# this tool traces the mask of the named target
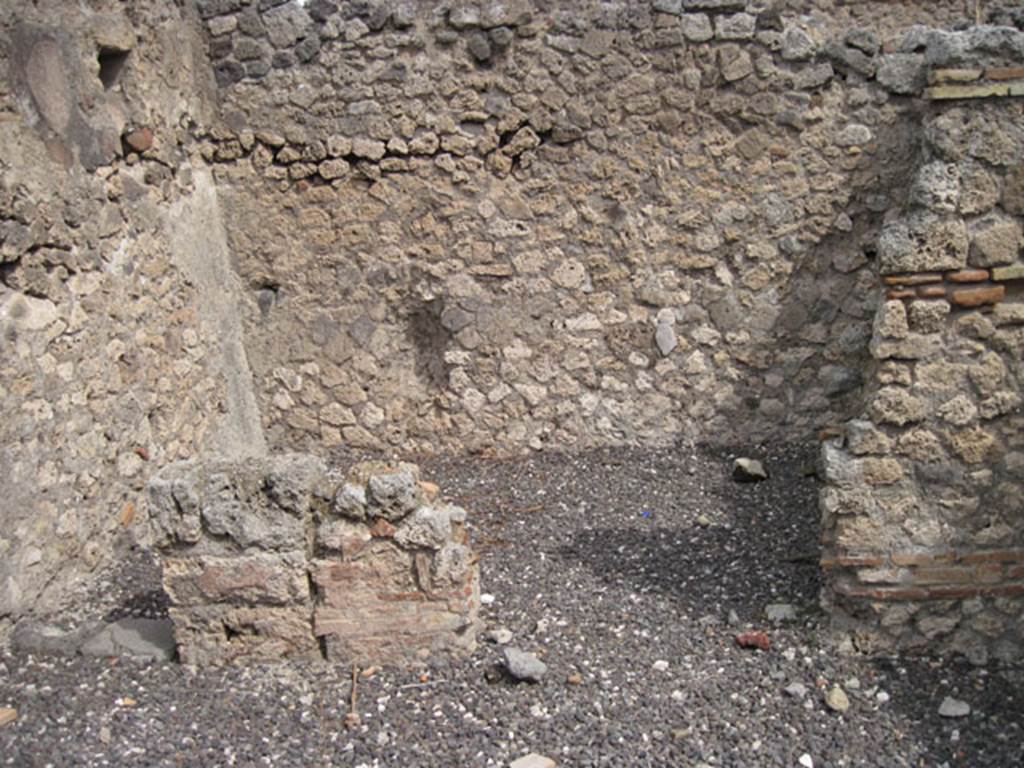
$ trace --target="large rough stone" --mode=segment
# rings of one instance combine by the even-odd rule
[[[285,48],[293,45],[306,36],[312,27],[313,21],[306,10],[299,3],[287,3],[272,9],[262,14],[263,24],[270,42],[277,48]]]
[[[448,507],[423,506],[418,508],[402,522],[395,534],[395,542],[406,548],[413,548],[420,547],[433,550],[440,550],[451,537],[452,530],[450,513]]]
[[[22,620],[15,628],[10,639],[11,649],[19,653],[43,655],[71,655],[77,652],[84,641],[98,633],[105,626],[100,622],[91,622],[71,630],[55,625],[29,620]]]
[[[174,624],[179,656],[182,663],[200,666],[292,660],[311,661],[323,658],[310,624],[310,612],[308,606],[267,607],[207,605],[185,608],[172,607],[169,612]]]
[[[970,262],[973,266],[987,267],[1011,264],[1016,260],[1022,244],[1022,231],[1021,224],[1016,218],[992,213],[971,225]]]
[[[869,411],[874,419],[880,423],[887,424],[903,425],[924,419],[928,412],[927,402],[898,387],[884,387],[876,393],[869,406]]]
[[[913,212],[907,215],[888,218],[879,237],[878,249],[881,274],[891,274],[959,269],[966,265],[969,240],[965,223],[959,218],[945,217],[929,212]]]
[[[1024,162],[1009,171],[1005,178],[1002,200],[1003,207],[1009,213],[1020,216],[1024,214]]]
[[[683,34],[689,41],[697,43],[704,42],[711,40],[714,35],[714,30],[711,20],[707,14],[701,13],[690,13],[682,15],[681,22],[681,29]]]
[[[923,166],[918,170],[910,191],[910,201],[915,205],[937,212],[951,214],[956,213],[960,200],[960,181],[961,173],[958,165],[953,163],[933,162]]]
[[[914,95],[919,93],[927,83],[927,71],[925,65],[925,56],[917,54],[893,53],[882,56],[876,72],[876,78],[881,85],[889,91],[898,95]]]
[[[399,521],[419,506],[422,501],[422,493],[415,475],[407,469],[396,470],[371,476],[367,488],[367,510],[370,517],[382,517],[391,522]]]
[[[794,26],[789,26],[784,30],[781,41],[781,57],[787,61],[805,61],[814,57],[818,47],[814,40],[801,28]]]

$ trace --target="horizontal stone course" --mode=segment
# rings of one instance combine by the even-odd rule
[[[1024,82],[1010,82],[973,85],[948,85],[934,86],[926,89],[925,94],[928,99],[935,100],[971,99],[1024,97]]]

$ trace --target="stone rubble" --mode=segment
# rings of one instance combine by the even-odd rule
[[[848,695],[840,685],[834,685],[828,691],[825,696],[825,702],[829,709],[840,714],[847,712],[850,707],[850,701]]]
[[[734,459],[732,475],[734,480],[743,483],[752,483],[767,480],[769,476],[762,463],[758,460],[744,457]]]
[[[557,764],[554,760],[545,756],[535,753],[531,753],[514,760],[509,764],[509,768],[555,768]]]
[[[533,683],[540,682],[547,672],[547,665],[534,654],[514,647],[505,647],[502,653],[503,662],[506,669],[515,679]]]

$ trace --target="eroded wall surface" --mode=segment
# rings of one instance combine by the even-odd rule
[[[262,435],[254,404],[244,409],[246,368],[223,229],[210,225],[218,216],[210,173],[188,155],[188,125],[211,119],[212,83],[195,13],[169,2],[20,3],[0,21],[0,516],[0,638],[18,616],[51,614],[74,599],[83,575],[113,560],[133,539],[132,530],[145,511],[143,490],[152,466],[190,457],[209,445],[231,454],[261,449]],[[232,325],[239,342],[233,349],[222,342]],[[218,262],[222,273],[208,275]]]
[[[894,30],[918,20],[935,24],[961,17],[961,4],[703,2],[531,3],[249,3],[201,2],[225,123],[200,138],[219,182],[236,266],[251,295],[247,337],[263,417],[272,445],[306,449],[333,446],[510,451],[623,443],[662,444],[682,439],[733,441],[800,437],[856,411],[877,297],[874,258],[879,225],[916,156],[916,84],[893,70]]]

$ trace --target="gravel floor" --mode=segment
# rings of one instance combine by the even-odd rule
[[[484,641],[471,659],[457,664],[439,662],[418,670],[385,670],[357,682],[360,728],[345,728],[351,693],[351,669],[319,664],[200,670],[175,665],[65,657],[0,656],[0,705],[18,708],[18,720],[0,727],[0,766],[499,766],[534,751],[567,766],[801,766],[867,766],[1016,766],[1024,764],[1024,670],[974,668],[919,659],[877,660],[838,656],[823,640],[816,598],[818,588],[816,482],[806,471],[814,456],[809,447],[785,446],[762,450],[771,480],[743,486],[729,480],[730,456],[723,451],[621,450],[572,455],[548,454],[515,461],[459,458],[423,460],[424,474],[471,511],[475,544],[482,553],[483,587],[495,600],[481,611],[486,629],[510,629],[514,645],[541,655],[550,668],[540,684],[515,683],[500,672],[500,648]],[[81,616],[160,615],[165,608],[153,568],[141,554],[96,585],[80,607]],[[789,602],[801,611],[798,622],[776,627],[762,619],[766,603]],[[768,631],[773,645],[767,652],[737,648],[734,635],[751,627]],[[971,704],[969,717],[941,719],[938,707],[947,694]],[[841,715],[825,707],[824,693],[836,683],[847,691],[851,708]],[[795,682],[807,688],[804,697],[784,692]]]

